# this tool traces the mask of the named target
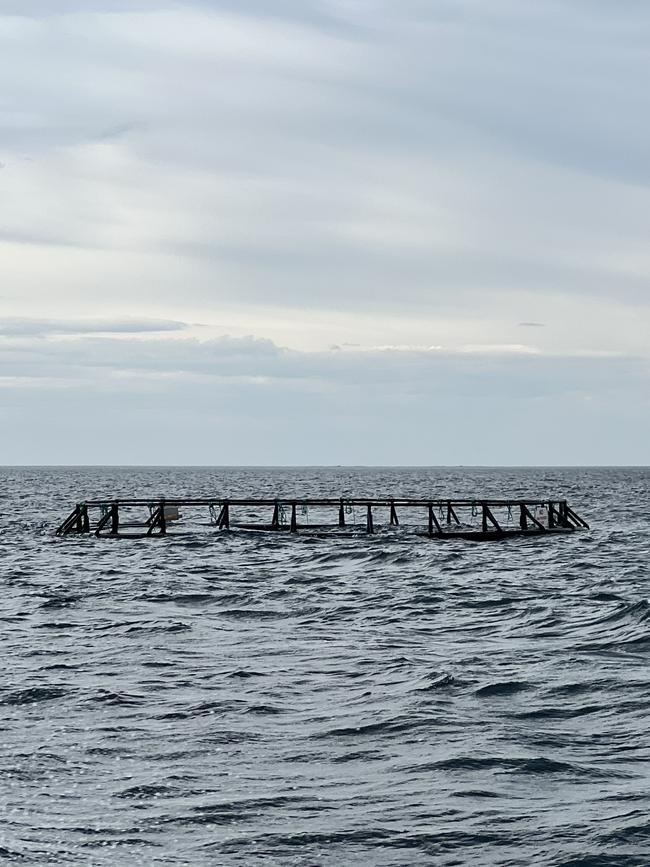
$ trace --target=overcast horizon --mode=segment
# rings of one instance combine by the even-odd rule
[[[634,0],[492,0],[191,0],[0,0],[0,407],[4,434],[1,465],[328,466],[645,466],[650,464],[650,251],[650,120],[646,111],[650,7]]]

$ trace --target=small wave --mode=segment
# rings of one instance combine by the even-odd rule
[[[51,610],[63,609],[73,607],[80,601],[81,597],[77,596],[56,595],[49,598],[39,606],[40,609]]]
[[[531,757],[513,758],[498,756],[477,757],[467,756],[463,756],[414,767],[416,770],[452,770],[469,771],[492,770],[500,772],[527,775],[567,775],[575,777],[586,777],[594,779],[611,778],[611,771],[595,769],[544,757]]]
[[[192,630],[192,625],[180,622],[172,622],[164,624],[158,623],[149,625],[145,624],[132,625],[125,631],[128,633],[168,633],[187,632]]]
[[[136,800],[144,800],[177,796],[179,792],[177,788],[162,784],[144,784],[130,787],[114,795],[118,798]]]
[[[119,693],[107,690],[100,689],[98,692],[88,698],[87,702],[105,704],[111,706],[125,706],[129,707],[138,705],[145,700],[143,696],[124,693]]]
[[[69,689],[62,687],[32,687],[6,694],[0,700],[0,705],[25,705],[48,701],[52,701],[63,697],[69,693]]]
[[[526,681],[506,681],[502,682],[497,682],[487,685],[476,690],[475,694],[480,697],[507,697],[532,688],[532,685]]]

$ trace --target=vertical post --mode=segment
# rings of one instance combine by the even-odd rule
[[[276,500],[275,504],[272,518],[271,529],[274,530],[279,530],[279,502]]]
[[[83,531],[82,504],[77,504],[75,510],[76,520],[75,524],[75,528],[77,533],[82,533]]]
[[[374,527],[372,511],[372,505],[368,503],[367,508],[367,534],[374,534]]]
[[[119,532],[119,507],[117,502],[113,502],[111,506],[110,512],[111,516],[111,534],[116,536]]]
[[[485,534],[488,530],[488,525],[487,504],[482,502],[482,530]]]
[[[568,504],[566,500],[562,500],[559,505],[560,511],[560,522],[563,527],[568,527],[569,525],[567,509]]]
[[[428,532],[429,536],[434,536],[434,527],[437,535],[441,535],[442,529],[439,522],[437,517],[436,517],[433,503],[428,503]]]
[[[229,502],[225,501],[222,506],[221,512],[218,525],[220,529],[229,529],[230,527]]]
[[[555,525],[554,505],[552,501],[548,505],[548,527],[552,529]]]
[[[396,511],[395,506],[393,501],[391,501],[390,510],[390,526],[399,526],[399,520]]]
[[[521,503],[519,507],[520,509],[520,520],[519,518],[520,527],[523,531],[528,529],[528,523],[525,504]]]
[[[340,502],[338,518],[338,527],[345,527],[345,512],[343,499],[341,499]]]
[[[81,507],[82,511],[82,533],[90,533],[90,523],[87,504],[83,503]]]
[[[166,519],[165,512],[165,503],[164,499],[160,501],[160,516],[159,520],[160,530],[160,535],[166,535],[167,529]]]
[[[451,501],[447,501],[447,510],[446,521],[448,525],[450,525],[452,520],[452,512]]]
[[[296,503],[292,503],[291,510],[291,517],[290,532],[294,533],[297,532],[297,522]]]

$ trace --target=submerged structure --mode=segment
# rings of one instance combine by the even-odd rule
[[[343,535],[397,531],[438,540],[463,539],[477,541],[489,541],[518,536],[532,536],[570,533],[590,526],[562,499],[527,500],[517,499],[487,499],[354,498],[199,498],[155,498],[89,500],[79,503],[56,531],[59,536],[86,534],[102,536],[142,538],[167,535],[173,525],[213,527],[220,531],[277,532]]]

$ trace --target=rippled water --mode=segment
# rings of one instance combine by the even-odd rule
[[[0,861],[19,864],[176,865],[645,865],[650,863],[650,601],[650,471],[638,469],[487,470],[341,469],[323,470],[105,469],[0,469],[4,497],[0,527],[2,654],[0,796]],[[569,536],[488,543],[439,542],[387,533],[341,539],[219,532],[207,526],[174,527],[178,535],[148,540],[57,538],[52,533],[77,499],[107,495],[339,495],[345,491],[360,494],[566,496],[593,529]]]

